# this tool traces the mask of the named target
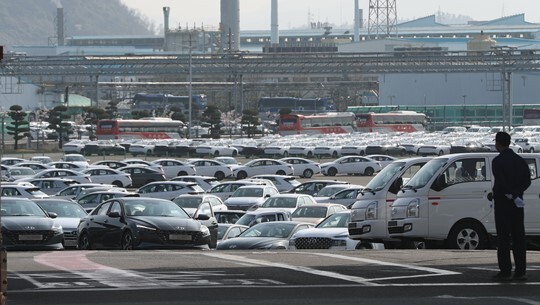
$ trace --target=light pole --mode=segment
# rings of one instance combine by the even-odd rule
[[[463,101],[463,118],[464,124],[467,120],[466,105],[466,101],[467,95],[463,94],[465,95],[462,95]]]
[[[192,113],[192,47],[191,34],[189,34],[189,63],[188,90],[188,104],[189,102],[188,109],[188,138],[191,138]]]

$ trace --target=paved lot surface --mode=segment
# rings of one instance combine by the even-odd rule
[[[355,304],[369,302],[365,304],[540,304],[540,252],[528,252],[529,281],[522,283],[493,283],[490,278],[496,271],[496,251],[384,250],[335,251],[221,251],[203,250],[159,251],[73,251],[51,252],[14,252],[8,254],[8,304],[181,304],[220,304],[236,304],[246,301],[256,304]]]

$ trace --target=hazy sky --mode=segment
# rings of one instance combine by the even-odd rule
[[[397,0],[398,20],[409,20],[434,14],[440,11],[451,14],[468,16],[476,20],[489,20],[516,14],[525,13],[526,21],[540,23],[540,1],[536,0]],[[167,6],[171,7],[170,18],[171,29],[180,26],[184,29],[187,23],[191,28],[195,23],[198,28],[203,24],[207,26],[218,26],[220,18],[220,0],[120,0],[125,4],[146,16],[157,26],[162,27],[163,21],[162,7]],[[279,23],[280,29],[285,29],[299,27],[307,24],[309,14],[312,21],[328,22],[339,25],[353,23],[354,0],[279,0],[279,7],[280,12]],[[240,0],[241,10],[241,30],[247,30],[270,29],[270,0]],[[364,9],[364,17],[367,21],[368,15],[367,11],[368,0],[360,0],[360,7]]]

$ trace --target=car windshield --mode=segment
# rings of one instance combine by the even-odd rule
[[[291,223],[273,222],[268,223],[264,223],[258,224],[248,229],[242,233],[239,237],[268,237],[283,238],[287,238],[291,233],[295,226],[295,224]]]
[[[64,161],[72,162],[75,161],[87,161],[85,157],[83,156],[66,156],[64,159]]]
[[[320,191],[316,196],[319,197],[329,197],[344,189],[343,187],[336,187],[328,186],[330,187],[325,187],[322,189]]]
[[[263,208],[296,208],[297,198],[277,197],[269,197],[262,205]]]
[[[56,213],[58,217],[78,218],[82,218],[87,214],[83,208],[79,204],[75,203],[65,202],[60,202],[44,201],[38,203],[42,208],[48,212]]]
[[[384,188],[401,169],[402,169],[406,162],[394,162],[387,166],[373,178],[371,180],[366,186],[367,189],[374,191],[378,191]]]
[[[202,200],[202,198],[198,197],[178,197],[173,200],[174,203],[183,208],[198,208]]]
[[[31,195],[35,197],[40,196],[48,196],[38,188],[29,188],[25,190],[27,191],[27,192],[31,194]]]
[[[419,170],[403,187],[404,189],[409,188],[414,189],[418,189],[424,187],[441,167],[449,160],[444,158],[442,159],[434,159],[430,161]]]
[[[35,175],[35,172],[30,168],[21,168],[23,167],[15,169],[11,169],[10,168],[9,173],[11,176],[26,175]]]
[[[351,218],[350,213],[334,213],[328,217],[316,226],[318,228],[347,228]]]
[[[23,200],[17,201],[19,200],[13,200],[7,201],[7,200],[2,202],[1,213],[2,216],[35,216],[46,217],[46,215],[42,209],[38,205],[32,201]]]
[[[311,206],[307,207],[300,207],[295,210],[292,214],[292,218],[294,219],[295,217],[300,218],[322,218],[326,217],[327,207],[322,206],[320,207],[314,206]]]
[[[181,208],[171,201],[165,200],[149,200],[142,199],[138,200],[130,200],[125,202],[126,215],[131,216],[146,216],[167,217],[171,217],[190,218],[188,214]]]
[[[243,216],[238,219],[239,220],[235,222],[236,224],[249,226],[256,217],[256,215],[250,214],[244,214]]]
[[[263,193],[263,189],[261,188],[240,188],[234,192],[232,196],[233,197],[262,197]]]

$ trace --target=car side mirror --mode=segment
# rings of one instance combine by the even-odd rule
[[[119,212],[115,211],[113,212],[111,212],[107,214],[109,217],[114,218],[120,218],[121,216]]]
[[[436,191],[440,191],[446,187],[448,186],[446,182],[446,178],[444,175],[440,175],[435,181],[432,186],[431,188]]]
[[[206,214],[199,214],[196,218],[196,220],[201,220],[205,221],[210,219],[210,216]]]
[[[53,212],[48,212],[48,216],[51,218],[53,218],[53,219],[58,217],[57,213]]]

